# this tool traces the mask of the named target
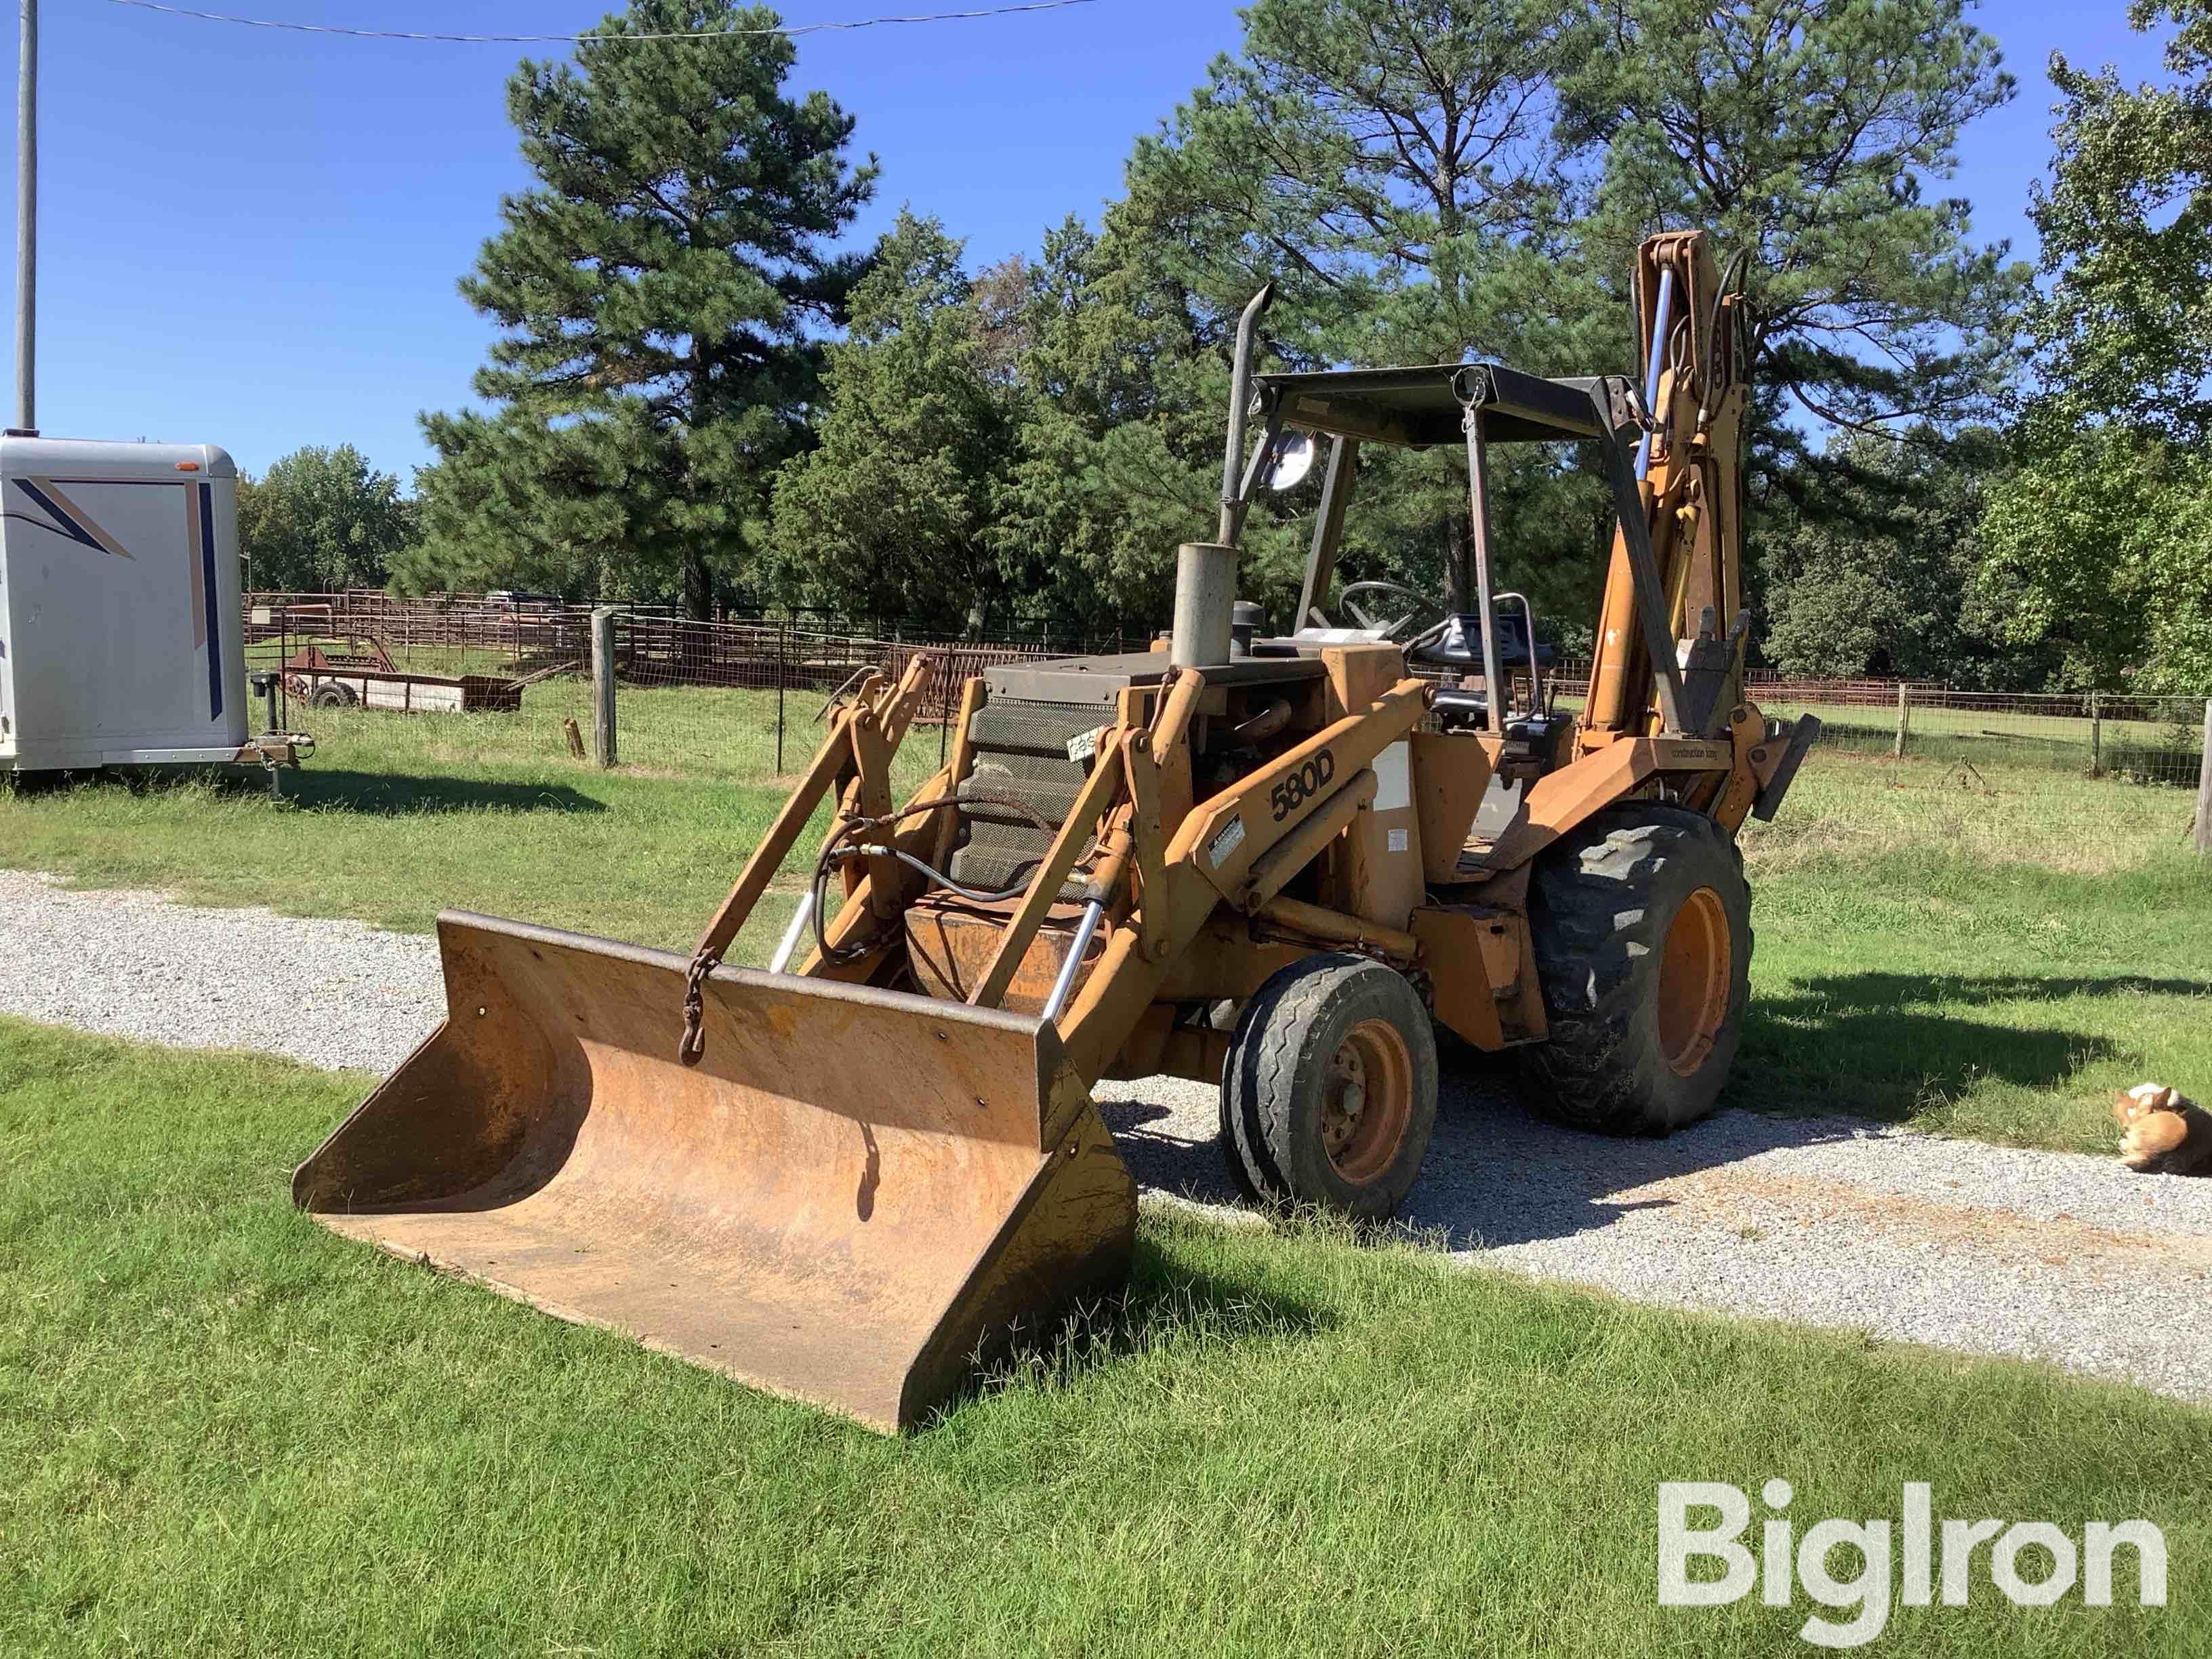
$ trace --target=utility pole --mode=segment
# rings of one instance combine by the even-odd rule
[[[36,309],[38,0],[21,0],[19,49],[17,248],[15,341],[16,380],[14,427],[23,431],[35,430],[35,313]]]

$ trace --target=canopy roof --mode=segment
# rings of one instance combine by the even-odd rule
[[[1255,391],[1273,401],[1283,426],[1415,447],[1462,442],[1463,398],[1472,398],[1485,413],[1484,436],[1490,442],[1554,441],[1599,437],[1633,419],[1626,382],[1616,376],[1548,380],[1493,363],[1454,363],[1255,376]]]

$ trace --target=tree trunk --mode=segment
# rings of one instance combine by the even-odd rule
[[[687,540],[682,556],[683,599],[687,616],[696,622],[710,620],[713,587],[703,550],[695,540]],[[706,429],[709,417],[708,368],[703,341],[696,334],[692,335],[688,353],[688,397],[690,432],[694,437]],[[686,457],[686,495],[696,493],[697,486]],[[690,183],[687,179],[687,203],[690,198]]]
[[[686,544],[681,555],[681,576],[683,601],[686,616],[695,621],[709,621],[711,614],[712,583],[702,549],[695,544]]]
[[[1474,586],[1468,523],[1455,512],[1446,522],[1445,571],[1445,608],[1458,612],[1470,608]]]

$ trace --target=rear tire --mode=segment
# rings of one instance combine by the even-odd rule
[[[1651,802],[1610,807],[1543,856],[1533,872],[1529,921],[1550,1029],[1549,1041],[1516,1052],[1535,1110],[1569,1127],[1615,1134],[1665,1134],[1705,1116],[1716,1104],[1740,1042],[1753,939],[1740,852],[1713,821],[1698,813]]]
[[[310,708],[326,709],[338,709],[354,707],[358,700],[357,696],[349,686],[340,684],[325,684],[316,688],[309,700]]]
[[[1394,1213],[1416,1180],[1436,1119],[1437,1066],[1431,1024],[1418,994],[1402,975],[1377,963],[1350,955],[1321,954],[1304,959],[1273,975],[1245,1005],[1224,1065],[1221,1105],[1223,1147],[1232,1178],[1247,1195],[1273,1204],[1309,1203],[1360,1219],[1381,1220]]]

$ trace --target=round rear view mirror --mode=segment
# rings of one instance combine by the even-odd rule
[[[1301,431],[1284,432],[1275,442],[1269,463],[1267,488],[1279,493],[1294,488],[1310,472],[1318,448],[1310,435]]]

